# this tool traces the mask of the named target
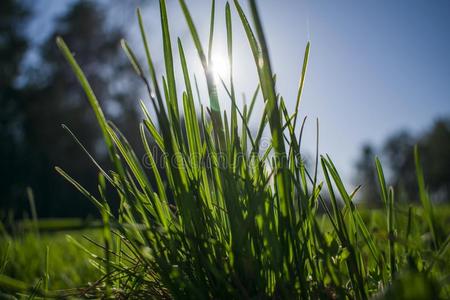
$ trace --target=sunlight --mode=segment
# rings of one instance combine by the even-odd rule
[[[223,80],[227,80],[230,73],[230,68],[228,60],[226,56],[217,54],[213,54],[212,57],[212,69],[213,73],[216,78],[217,79],[221,78]]]

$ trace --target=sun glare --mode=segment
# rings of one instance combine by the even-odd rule
[[[215,76],[224,80],[226,80],[228,77],[230,73],[230,67],[228,61],[228,60],[225,56],[216,54],[212,56],[212,68],[214,75]]]

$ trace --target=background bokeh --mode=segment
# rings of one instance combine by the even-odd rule
[[[315,143],[315,118],[320,120],[320,153],[330,153],[349,185],[362,185],[360,200],[375,206],[377,187],[374,180],[373,157],[377,154],[389,168],[390,182],[396,186],[401,201],[416,201],[416,196],[412,147],[418,143],[421,148],[426,178],[435,201],[450,201],[450,2],[445,0],[425,1],[418,0],[398,1],[306,1],[259,1],[260,8],[277,78],[277,87],[291,109],[294,105],[303,55],[307,40],[312,44],[307,80],[301,106],[301,114],[308,117],[303,150],[312,157]],[[0,5],[0,219],[20,218],[29,212],[26,187],[33,189],[39,217],[84,217],[95,214],[96,209],[52,170],[55,165],[63,167],[89,190],[96,192],[96,172],[86,155],[60,125],[67,124],[102,164],[107,165],[94,117],[78,84],[54,43],[55,36],[62,35],[84,69],[108,115],[124,132],[139,153],[138,124],[140,120],[139,97],[147,100],[142,88],[119,45],[120,38],[126,37],[139,56],[142,52],[134,13],[137,6],[142,7],[158,71],[162,71],[161,38],[157,1],[4,0]],[[237,17],[233,11],[236,90],[246,96],[240,97],[240,104],[248,100],[256,85],[256,72],[248,45]],[[202,73],[177,1],[168,1],[173,41],[179,36],[185,44],[189,64],[199,77]],[[201,35],[206,41],[208,33],[210,1],[193,0],[188,2]],[[214,56],[219,60],[226,54],[223,9],[225,1],[219,0],[217,12]],[[206,93],[202,93],[201,101],[207,104]],[[223,108],[230,103],[224,99]]]

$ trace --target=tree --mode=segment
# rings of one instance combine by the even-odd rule
[[[33,147],[33,153],[41,156],[36,160],[35,171],[45,175],[42,181],[37,175],[33,176],[34,185],[39,194],[36,199],[46,199],[39,209],[47,215],[81,215],[93,207],[52,170],[55,165],[61,166],[69,172],[91,191],[95,191],[97,171],[87,157],[69,135],[59,125],[65,122],[100,162],[104,162],[106,152],[100,136],[100,131],[91,108],[75,76],[55,45],[55,36],[61,36],[75,53],[77,58],[107,114],[118,127],[122,129],[128,137],[138,137],[138,96],[137,79],[118,43],[124,34],[116,28],[108,27],[106,23],[105,7],[90,1],[79,1],[63,16],[58,21],[55,26],[55,32],[44,45],[42,51],[43,67],[35,72],[40,78],[46,73],[45,79],[33,80],[35,87],[31,88],[30,100],[27,106],[26,132]],[[138,144],[132,140],[133,145]]]
[[[417,183],[415,169],[413,149],[414,151],[414,146],[417,142],[417,138],[413,137],[408,131],[401,131],[388,137],[383,147],[383,155],[387,158],[390,174],[390,184],[395,188],[397,199],[401,201],[409,202],[417,200]]]
[[[450,118],[446,119],[439,119],[424,133],[415,137],[405,131],[395,134],[388,138],[384,146],[384,152],[389,162],[392,183],[398,192],[400,199],[409,202],[414,201],[418,201],[418,191],[413,149],[417,143],[419,150],[426,183],[432,198],[435,201],[450,201],[450,171],[448,167],[450,164]]]
[[[91,83],[98,98],[106,110],[106,114],[125,134],[134,146],[138,145],[138,109],[139,82],[119,44],[120,39],[125,34],[107,20],[109,7],[104,2],[84,1],[77,1],[70,8],[55,24],[54,31],[44,43],[40,50],[40,65],[26,71],[25,84],[19,88],[23,99],[15,114],[4,118],[9,125],[20,116],[22,121],[21,133],[23,144],[23,154],[9,149],[11,160],[25,162],[18,166],[8,166],[9,169],[16,168],[20,174],[6,184],[11,186],[16,185],[24,192],[26,186],[30,186],[34,191],[39,217],[56,216],[84,216],[98,212],[54,170],[55,165],[61,166],[77,179],[91,191],[96,191],[97,171],[88,158],[67,132],[61,128],[61,124],[65,123],[101,163],[105,163],[105,152],[95,117],[75,76],[55,45],[55,36],[62,36],[73,51]],[[26,208],[27,201],[23,192],[18,195],[9,192],[4,196],[11,200],[8,204],[1,202],[2,211],[14,209],[19,217]],[[14,29],[14,22],[7,19],[6,23]],[[20,64],[22,58],[18,56],[17,63]],[[8,48],[16,47],[8,42]],[[14,8],[10,11],[17,12],[19,8]]]
[[[419,200],[414,155],[414,146],[418,145],[423,170],[427,187],[430,193],[432,200],[438,202],[450,202],[450,118],[437,119],[432,127],[422,134],[415,136],[404,130],[396,133],[387,138],[382,148],[382,153],[389,168],[384,170],[388,178],[389,184],[393,186],[396,191],[396,195],[397,201],[412,202]],[[361,199],[367,203],[373,203],[373,199],[380,199],[378,189],[378,183],[376,177],[376,171],[374,161],[374,154],[373,147],[369,145],[363,146],[361,155],[357,162],[356,166],[357,184],[362,184],[361,195]]]
[[[437,201],[445,201],[450,202],[450,118],[445,119],[440,119],[435,122],[431,130],[423,136],[419,143],[421,150],[421,157],[424,169],[424,174],[433,199]]]
[[[389,138],[384,147],[385,152],[389,159],[393,183],[403,194],[407,201],[411,201],[418,200],[417,185],[413,152],[414,143],[418,145],[423,169],[426,182],[433,200],[438,201],[450,201],[450,171],[448,167],[450,164],[450,119],[438,119],[429,130],[423,134],[415,138],[405,132],[398,133]]]
[[[24,195],[24,185],[21,181],[26,164],[23,158],[23,114],[24,96],[20,87],[18,86],[17,81],[20,74],[20,66],[28,45],[23,30],[23,25],[26,21],[28,16],[28,12],[21,2],[12,0],[4,0],[0,2],[0,139],[1,143],[0,150],[0,202],[2,206],[12,207],[17,205],[15,200]]]

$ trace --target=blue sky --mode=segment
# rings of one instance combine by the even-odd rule
[[[334,1],[330,0],[292,1],[258,0],[273,64],[273,68],[277,75],[277,87],[291,109],[294,105],[303,55],[307,41],[311,40],[311,54],[304,95],[302,100],[301,113],[308,116],[305,144],[305,150],[312,153],[315,129],[315,117],[320,119],[320,152],[330,154],[345,177],[351,178],[354,162],[364,142],[372,142],[378,145],[389,135],[400,129],[408,129],[414,132],[422,132],[438,117],[450,115],[450,0],[374,0]],[[235,43],[235,73],[238,91],[246,93],[248,99],[256,84],[256,73],[247,43],[235,11],[233,11]],[[201,76],[199,64],[189,36],[177,2],[168,0],[170,22],[173,27],[172,38],[181,37],[188,51],[188,59],[197,74]],[[156,5],[149,5],[144,12],[154,51],[161,71],[163,67],[160,48],[159,16]],[[195,22],[206,45],[210,4],[204,0],[186,0],[188,6],[192,9]],[[51,27],[51,19],[73,1],[45,0],[38,3],[37,10],[42,14],[35,22]],[[225,1],[218,0],[214,55],[220,58],[225,53],[224,10]],[[137,36],[132,34],[129,38],[132,45],[137,49],[141,48]],[[130,33],[137,30],[135,20],[131,20]]]

